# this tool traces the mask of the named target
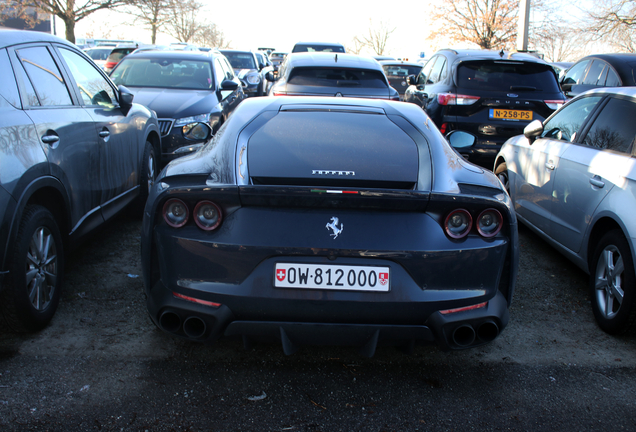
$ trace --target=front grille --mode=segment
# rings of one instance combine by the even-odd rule
[[[162,137],[168,135],[172,127],[174,120],[170,119],[159,119],[158,122],[160,130],[161,135]]]

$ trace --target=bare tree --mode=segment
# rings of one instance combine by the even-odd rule
[[[165,29],[167,33],[177,39],[178,41],[187,43],[192,41],[195,36],[202,30],[203,26],[197,19],[199,12],[203,5],[196,0],[174,0],[174,10],[172,18]]]
[[[193,38],[193,42],[200,46],[209,47],[214,47],[222,49],[225,48],[230,48],[231,41],[225,41],[225,37],[222,31],[218,29],[217,25],[213,23],[205,25],[202,25],[199,31]]]
[[[354,37],[354,38],[351,43],[351,44],[346,45],[346,52],[358,55],[362,52],[363,48],[364,50],[365,45],[360,39],[359,37]]]
[[[382,22],[377,26],[374,25],[371,19],[367,34],[362,36],[357,36],[353,39],[354,47],[361,51],[364,47],[368,48],[377,55],[384,55],[389,37],[397,28],[389,28],[386,23]]]
[[[133,16],[135,21],[143,24],[151,31],[151,43],[155,45],[156,41],[157,32],[166,26],[175,17],[174,6],[174,0],[130,0],[131,7],[126,9],[126,12]]]
[[[8,1],[4,2],[0,2],[0,22],[4,23],[11,20],[20,20],[26,29],[33,29],[36,25],[45,20],[48,19],[49,15],[38,9],[32,6],[15,1]]]
[[[615,47],[630,52],[636,52],[636,0],[600,0],[593,5],[594,9],[588,12],[589,23],[588,32],[592,40],[609,43]]]
[[[585,34],[576,26],[567,24],[565,21],[545,20],[531,29],[530,41],[535,50],[543,54],[545,60],[551,62],[574,61],[583,56],[583,52],[585,51],[588,41]]]
[[[34,7],[43,11],[48,14],[52,14],[58,17],[64,22],[66,29],[66,39],[71,42],[75,43],[75,26],[77,22],[95,12],[104,9],[111,9],[124,4],[128,0],[33,0],[15,0],[16,4],[26,7]]]
[[[447,0],[440,3],[432,14],[432,22],[438,21],[443,24],[440,29],[433,32],[432,37],[444,36],[450,38],[454,42],[470,41],[485,49],[513,48],[516,40],[518,13],[518,0]]]

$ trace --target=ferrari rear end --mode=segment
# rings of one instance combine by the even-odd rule
[[[280,98],[244,102],[211,142],[199,152],[170,163],[157,181],[147,204],[142,236],[142,254],[149,313],[160,329],[179,337],[208,342],[223,336],[242,336],[247,345],[259,340],[279,340],[288,355],[303,345],[356,345],[364,355],[372,356],[379,344],[413,347],[416,343],[437,344],[443,349],[462,349],[493,341],[507,324],[517,268],[517,224],[508,197],[494,175],[467,163],[451,149],[422,111],[403,103],[325,98]]]

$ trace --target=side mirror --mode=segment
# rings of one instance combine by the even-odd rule
[[[531,142],[537,137],[542,134],[544,130],[543,125],[540,120],[534,120],[524,128],[524,136],[528,138]]]
[[[221,84],[221,90],[233,91],[237,89],[239,85],[239,84],[232,80],[228,79],[225,79]]]
[[[462,149],[466,149],[473,146],[477,141],[477,137],[470,133],[463,131],[457,130],[449,132],[446,136],[446,138],[452,147],[459,150]]]
[[[272,82],[276,81],[276,78],[273,71],[270,71],[266,73],[265,78],[268,81]]]
[[[119,104],[122,111],[124,115],[127,115],[131,108],[133,103],[134,95],[131,91],[124,86],[119,84],[118,89],[118,94]]]
[[[409,85],[416,85],[417,83],[417,77],[414,75],[409,75],[406,80]]]

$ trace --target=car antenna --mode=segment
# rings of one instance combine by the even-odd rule
[[[502,48],[499,54],[502,59],[504,55],[504,51],[503,48]]]

